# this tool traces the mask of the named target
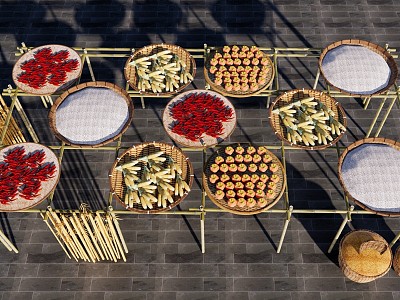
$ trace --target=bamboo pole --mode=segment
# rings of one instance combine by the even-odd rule
[[[85,228],[89,235],[92,241],[92,243],[96,249],[98,255],[100,256],[101,260],[105,260],[105,258],[101,249],[95,237],[95,236],[86,219],[87,215],[87,212],[82,212],[80,215],[82,223],[84,224]],[[99,258],[98,260],[100,260]]]
[[[83,247],[86,252],[88,256],[92,261],[93,262],[97,262],[95,261],[100,259],[99,258],[95,252],[95,251],[91,243],[89,238],[86,234],[79,219],[76,214],[77,213],[73,213],[69,218],[70,222],[72,225],[75,231],[79,237],[81,241],[81,244],[85,247]]]
[[[366,138],[368,138],[370,135],[376,123],[379,116],[386,101],[387,97],[383,98],[379,107],[373,120],[365,137]]]
[[[349,216],[347,213],[334,238],[328,250],[328,253],[331,253],[332,250],[337,241],[341,234],[344,228],[348,222],[349,220]],[[351,206],[350,209],[349,213],[352,214],[350,213],[354,210],[354,206]]]
[[[103,251],[103,253],[105,257],[107,260],[111,260],[112,258],[112,256],[108,249],[105,241],[104,241],[100,231],[98,227],[95,222],[94,217],[93,219],[92,213],[88,213],[87,216],[91,224],[93,229],[94,229],[95,235]]]
[[[9,240],[1,230],[0,231],[0,240],[3,245],[10,251],[16,251],[14,252],[18,253],[18,251],[13,244]]]
[[[107,245],[112,258],[114,262],[117,262],[116,254],[108,233],[107,230],[104,225],[103,220],[100,215],[100,214],[96,212],[96,218],[95,216],[96,223],[100,230],[99,230],[102,235],[104,240],[105,240],[106,244]]]
[[[121,231],[118,220],[116,215],[113,211],[113,209],[111,205],[109,208],[111,216],[112,216],[115,227],[120,239],[124,249],[125,253],[128,253],[128,249],[126,245],[125,240]]]
[[[63,215],[65,214],[61,214],[61,218],[68,231],[69,235],[71,236],[73,241],[75,244],[79,254],[80,258],[86,261],[90,261],[89,257],[88,256],[83,248],[76,235],[76,234],[73,229],[70,225],[66,216]]]
[[[120,242],[119,237],[115,229],[113,224],[113,220],[109,213],[107,216],[106,216],[109,227],[111,234],[117,245],[119,250],[119,252],[123,259],[125,263],[126,262],[126,258],[124,254],[124,250],[123,247]]]
[[[83,56],[86,60],[88,66],[92,81],[96,81],[94,73],[92,67],[89,56],[87,55],[87,51],[84,47],[83,49],[83,53],[84,52]]]
[[[395,97],[393,97],[392,101],[387,109],[382,121],[381,122],[379,126],[375,135],[375,137],[378,137],[390,113],[392,109],[394,104],[395,104],[397,97],[396,95]]]

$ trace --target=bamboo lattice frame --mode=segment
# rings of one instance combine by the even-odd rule
[[[387,145],[396,149],[400,151],[400,143],[389,139],[381,138],[366,138],[355,142],[347,147],[340,157],[338,163],[338,173],[339,181],[345,192],[348,197],[354,201],[360,207],[365,210],[370,211],[379,215],[390,217],[400,217],[400,212],[391,212],[374,210],[369,207],[363,203],[359,200],[353,197],[348,191],[342,175],[342,166],[347,154],[351,151],[364,144],[382,144]],[[381,158],[384,159],[386,158]]]
[[[286,138],[287,134],[287,130],[278,114],[271,113],[273,110],[287,105],[307,97],[313,97],[324,104],[335,113],[335,119],[347,127],[347,121],[344,110],[339,102],[338,102],[331,96],[320,91],[303,89],[301,90],[297,89],[286,92],[278,97],[275,101],[271,103],[269,110],[269,118],[270,124],[274,132],[279,139],[295,147],[301,148],[307,150],[321,150],[326,148],[335,144],[340,140],[344,133],[343,131],[340,135],[334,136],[334,139],[326,145],[322,144],[314,146],[307,146],[303,143],[294,144]]]
[[[154,93],[149,91],[140,91],[138,87],[138,78],[135,67],[128,64],[132,61],[145,56],[149,56],[165,50],[170,50],[172,53],[177,55],[186,65],[190,74],[192,74],[194,79],[196,72],[196,64],[194,59],[190,53],[181,47],[176,45],[166,44],[155,44],[153,45],[146,46],[134,52],[128,59],[125,65],[124,70],[124,74],[128,84],[136,91],[140,93],[145,95],[160,96],[171,96],[178,93],[188,86],[191,83],[190,79],[186,84],[179,84],[179,88],[171,92]]]
[[[117,158],[112,167],[109,174],[111,191],[117,199],[124,207],[124,197],[127,188],[124,182],[122,172],[115,170],[117,166],[148,155],[153,154],[159,151],[163,151],[165,155],[169,156],[182,168],[182,179],[188,183],[189,187],[192,187],[194,173],[193,172],[193,167],[188,157],[177,147],[164,143],[157,143],[145,143],[133,146],[133,147],[125,151],[122,155]],[[145,209],[139,204],[135,203],[133,208],[128,207],[126,208],[137,213],[148,214],[153,214],[169,210],[178,205],[187,196],[186,192],[182,197],[171,194],[171,195],[175,202],[168,204],[167,208],[159,207],[161,208],[155,207],[152,209]],[[175,179],[170,184],[175,187]],[[140,179],[142,170],[137,175]]]
[[[0,140],[0,145],[9,145],[26,142],[25,138],[17,122],[12,115],[2,96],[0,96],[0,132],[4,135],[3,140]],[[9,119],[7,122],[7,117]],[[3,129],[5,132],[3,133]]]
[[[50,128],[55,136],[62,141],[67,144],[72,145],[78,147],[94,147],[92,148],[103,146],[117,139],[128,129],[131,122],[133,118],[133,110],[134,112],[133,104],[129,96],[125,90],[114,84],[106,82],[100,81],[92,82],[83,83],[69,89],[60,96],[57,99],[51,109],[49,115],[49,122]],[[72,142],[58,131],[56,124],[56,113],[57,109],[69,95],[89,87],[96,88],[105,88],[109,89],[123,97],[126,103],[128,108],[128,112],[129,116],[125,123],[118,133],[111,137],[99,143],[84,144],[80,143],[76,143]],[[86,130],[83,127],[82,130]],[[95,107],[92,109],[96,109]]]
[[[210,85],[212,89],[218,92],[223,95],[228,96],[239,98],[244,98],[254,96],[259,94],[267,89],[272,83],[274,79],[275,71],[274,64],[266,53],[264,56],[264,58],[268,59],[268,63],[269,71],[265,84],[259,85],[259,88],[255,91],[251,91],[249,90],[245,92],[243,91],[228,91],[220,85],[214,83],[215,76],[209,72],[211,66],[210,61],[216,53],[223,53],[222,47],[218,48],[207,49],[205,56],[204,74],[206,82]]]
[[[205,148],[212,147],[220,143],[231,135],[236,127],[237,118],[235,109],[232,103],[228,99],[221,95],[215,92],[207,90],[192,90],[180,94],[176,96],[167,104],[165,109],[163,113],[163,125],[166,132],[171,139],[182,145],[186,147],[195,148]],[[175,104],[193,93],[206,93],[210,95],[218,98],[224,102],[226,107],[232,108],[232,118],[228,121],[223,123],[223,134],[216,138],[206,135],[202,138],[197,141],[193,141],[186,138],[178,134],[174,133],[170,127],[174,120],[171,115],[171,109],[173,106]]]
[[[348,207],[340,210],[324,209],[294,209],[290,206],[288,195],[286,188],[285,197],[285,209],[269,209],[266,213],[286,214],[284,225],[277,250],[278,254],[279,253],[283,243],[287,228],[291,218],[292,213],[312,214],[316,213],[323,214],[338,214],[343,215],[344,219],[328,251],[330,252],[345,226],[351,219],[351,215],[357,214],[373,214],[372,212],[363,210],[353,210],[354,206],[346,205]],[[320,56],[321,49],[315,48],[267,48],[259,47],[260,50],[270,52],[273,59],[275,70],[275,79],[273,89],[264,91],[255,96],[268,98],[274,95],[278,95],[282,93],[279,86],[277,65],[280,58],[295,59],[318,59]],[[91,63],[91,59],[96,58],[115,58],[119,57],[128,58],[132,49],[128,48],[86,48],[76,47],[75,50],[81,53],[83,65],[85,62],[90,72],[92,80],[95,81],[95,76]],[[161,214],[184,215],[196,215],[200,217],[201,245],[201,251],[205,253],[204,225],[206,212],[213,213],[227,212],[219,208],[209,208],[205,207],[205,194],[204,191],[201,201],[202,207],[190,209],[186,211],[178,211],[174,210],[157,213]],[[4,89],[2,95],[11,98],[23,120],[25,125],[28,129],[31,136],[35,139],[36,135],[32,126],[26,116],[22,107],[18,108],[19,103],[18,96],[35,96],[35,95],[22,92],[11,87],[8,89]],[[372,95],[372,98],[383,100],[388,97],[393,97],[393,102],[400,97],[399,88],[393,91],[388,90],[386,95]],[[282,161],[285,166],[285,151],[300,150],[291,146],[267,146],[268,149],[282,150]],[[62,158],[64,150],[68,151],[77,149],[76,147],[63,144],[62,145],[50,146],[50,148],[60,150],[60,161]],[[144,108],[144,98],[152,97],[155,95],[142,95],[136,91],[129,90],[127,85],[128,94],[133,98],[137,97],[141,99],[143,108]],[[187,49],[196,59],[204,59],[205,49]],[[348,98],[353,96],[336,91],[331,91],[328,86],[328,92],[338,98]],[[122,147],[118,146],[103,146],[96,149],[103,150],[117,151]],[[392,108],[392,104],[388,109],[378,130],[377,135],[378,135]],[[31,49],[22,43],[22,47],[18,47],[17,56]],[[43,213],[42,209],[29,209],[23,212],[34,213]],[[126,210],[119,210],[115,213],[122,214],[135,214],[135,212]],[[340,149],[344,148],[336,146],[325,149],[337,151],[340,155]],[[392,246],[400,237],[400,232],[389,245]],[[83,146],[80,150],[90,151],[92,148]],[[317,85],[319,77],[319,71],[316,75],[315,86]],[[207,156],[203,148],[203,161],[205,161]],[[371,129],[376,125],[376,118],[371,125]],[[396,49],[388,49],[388,53],[393,53]],[[397,58],[398,54],[393,54],[392,57]],[[10,114],[14,108],[10,105]],[[381,111],[381,108],[377,113],[377,119]],[[97,210],[101,213],[105,213],[107,211]],[[169,97],[164,95],[160,95],[160,97]],[[190,148],[185,150],[192,151]]]
[[[356,39],[348,39],[335,42],[329,45],[323,50],[319,59],[319,68],[324,78],[330,86],[331,86],[342,93],[350,95],[356,97],[362,97],[374,95],[378,95],[383,93],[392,87],[395,83],[397,79],[398,75],[398,68],[396,63],[393,57],[388,50],[380,46],[370,42],[362,40]],[[351,93],[333,85],[325,75],[322,65],[322,62],[327,53],[331,50],[342,45],[351,45],[364,47],[376,53],[382,57],[386,62],[390,68],[391,72],[390,78],[388,84],[383,88],[369,95],[365,94],[361,94]]]

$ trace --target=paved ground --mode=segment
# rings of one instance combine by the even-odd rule
[[[206,219],[206,254],[200,254],[199,244],[199,218],[172,216],[123,216],[122,229],[130,250],[127,263],[77,263],[67,258],[41,219],[31,214],[1,214],[1,226],[21,251],[17,256],[0,247],[0,299],[223,299],[400,299],[400,278],[391,270],[385,277],[368,284],[356,284],[344,278],[337,264],[337,246],[329,256],[326,250],[342,220],[341,215],[293,215],[281,254],[275,253],[285,216],[278,214],[265,214],[254,217],[243,217],[220,213],[209,213]],[[393,0],[347,0],[213,1],[153,1],[95,1],[0,1],[0,76],[2,89],[11,83],[11,71],[16,59],[13,53],[21,42],[34,46],[53,43],[84,47],[140,47],[151,43],[166,42],[188,47],[202,47],[205,42],[210,45],[239,44],[290,47],[323,47],[334,41],[346,38],[361,38],[383,45],[388,42],[393,48],[400,48],[400,2]],[[288,151],[288,178],[290,201],[295,208],[340,209],[345,208],[336,174],[337,158],[335,151],[327,150],[322,152]],[[113,160],[113,153],[98,151],[86,152],[76,150],[67,152],[63,164],[63,174],[55,198],[55,207],[75,208],[83,201],[89,202],[93,208],[104,206],[108,191],[107,173]],[[263,98],[232,99],[238,114],[238,126],[228,142],[248,142],[272,145],[278,142],[269,126]],[[141,109],[138,100],[134,99],[136,109],[134,122],[123,138],[124,145],[148,141],[169,141],[161,125],[160,118],[167,99],[150,99],[146,109]],[[280,59],[281,89],[311,87],[317,68],[316,59]],[[347,145],[364,136],[377,107],[376,102],[365,112],[357,99],[341,100],[349,117],[349,130],[340,145]],[[48,128],[47,111],[41,105],[39,99],[26,97],[21,100],[43,144],[58,144]],[[400,228],[400,220],[371,216],[355,216],[353,222],[354,227],[375,230],[390,241]],[[97,78],[123,85],[123,60],[111,58],[92,61]],[[190,195],[181,205],[181,209],[199,206],[201,166],[200,155],[189,153],[195,167],[197,180]],[[393,139],[399,139],[399,109],[395,107],[381,135]],[[197,89],[204,86],[199,60],[199,72],[195,82]],[[90,79],[86,70],[81,81]]]

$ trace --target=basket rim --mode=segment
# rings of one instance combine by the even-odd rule
[[[54,94],[54,93],[63,92],[65,91],[77,82],[77,80],[81,77],[83,69],[83,65],[80,54],[74,49],[68,46],[67,46],[60,44],[47,44],[45,45],[40,46],[30,49],[20,57],[14,65],[12,71],[12,77],[13,81],[18,88],[22,91],[33,95],[42,96],[50,96]],[[79,69],[80,69],[75,79],[71,80],[70,82],[66,83],[61,87],[61,86],[56,89],[53,93],[36,93],[35,94],[33,90],[28,91],[21,85],[20,84],[13,75],[16,69],[16,68],[20,67],[21,63],[22,63],[23,59],[30,55],[35,51],[42,48],[46,48],[47,47],[62,47],[71,52],[75,54],[81,59],[79,61],[78,59],[79,65]]]
[[[98,147],[103,146],[114,141],[124,134],[128,128],[133,119],[134,109],[133,103],[128,93],[123,89],[115,84],[103,81],[93,81],[91,82],[82,83],[69,89],[59,96],[54,103],[51,108],[49,112],[49,125],[51,130],[56,137],[65,143],[69,145],[82,148],[82,147],[86,148],[88,147],[94,148]],[[57,130],[56,123],[56,113],[57,109],[68,96],[86,88],[106,88],[112,90],[118,94],[123,97],[128,107],[128,112],[129,116],[126,122],[122,128],[119,133],[99,143],[93,144],[74,143],[69,140],[65,137]]]
[[[124,77],[129,86],[136,91],[141,95],[156,96],[172,96],[178,94],[193,82],[190,80],[185,84],[184,84],[177,89],[171,92],[154,93],[149,91],[142,91],[138,89],[137,85],[132,85],[129,79],[127,72],[128,66],[132,59],[139,55],[144,51],[148,49],[151,49],[159,47],[164,47],[170,50],[176,48],[180,50],[186,54],[190,61],[192,66],[192,71],[191,76],[192,74],[194,80],[196,73],[197,67],[196,69],[196,64],[195,60],[188,50],[178,45],[166,43],[160,43],[158,44],[153,44],[147,45],[136,50],[130,55],[125,63],[124,68]]]
[[[38,151],[41,148],[47,150],[54,155],[55,160],[51,162],[55,164],[57,171],[57,177],[54,183],[54,184],[53,188],[49,190],[49,192],[44,195],[41,199],[32,204],[25,207],[21,209],[13,210],[7,210],[3,209],[4,205],[0,204],[0,212],[10,212],[29,209],[34,207],[40,204],[52,194],[56,188],[59,182],[61,175],[61,165],[54,151],[47,146],[43,145],[39,143],[29,142],[25,142],[21,143],[9,145],[5,147],[0,150],[2,152],[4,152],[14,147],[20,147],[26,145],[33,145],[37,147],[38,147]],[[27,200],[27,203],[31,203],[31,200]]]
[[[390,146],[400,151],[400,143],[390,139],[377,137],[373,137],[371,138],[365,138],[357,141],[349,145],[342,153],[339,158],[338,163],[338,178],[341,185],[347,197],[350,199],[363,209],[374,213],[378,215],[389,217],[400,217],[400,212],[391,212],[383,210],[375,210],[369,207],[351,195],[347,189],[342,174],[342,166],[344,161],[347,154],[359,146],[366,144],[382,144]]]
[[[209,54],[206,54],[205,58],[205,62],[203,70],[204,70],[204,75],[206,83],[208,83],[213,90],[225,96],[233,97],[238,98],[246,98],[254,96],[259,94],[266,90],[270,87],[274,80],[275,76],[275,66],[268,54],[261,50],[265,55],[264,57],[265,57],[269,60],[269,64],[271,67],[272,71],[272,75],[270,80],[262,87],[256,91],[253,92],[251,91],[247,93],[243,94],[230,93],[223,88],[218,86],[213,83],[209,76],[209,72],[206,66],[209,61],[211,58],[211,51],[221,51],[223,47],[216,47],[211,50]],[[235,45],[232,45],[227,45],[231,47]],[[245,46],[243,45],[236,45],[237,46]]]
[[[355,97],[368,97],[376,95],[379,95],[388,90],[394,85],[397,79],[398,75],[398,67],[396,62],[391,54],[385,49],[378,45],[368,41],[357,39],[343,39],[330,44],[323,49],[319,58],[318,65],[321,73],[326,82],[336,90],[346,95],[349,95]],[[369,94],[362,94],[352,93],[335,86],[327,79],[323,70],[322,64],[323,60],[328,52],[333,49],[342,45],[350,45],[361,46],[370,50],[376,53],[384,58],[391,71],[390,79],[387,85],[381,89],[373,93]]]
[[[171,150],[176,149],[182,156],[184,158],[187,165],[188,172],[187,176],[189,180],[188,184],[191,189],[194,179],[194,171],[192,163],[187,155],[186,156],[182,149],[174,145],[168,143],[162,142],[145,142],[134,145],[126,150],[121,154],[117,158],[112,165],[110,169],[108,174],[109,178],[109,183],[110,191],[114,197],[125,209],[136,212],[140,214],[156,214],[160,212],[168,211],[177,206],[186,198],[189,192],[185,193],[182,197],[170,204],[165,208],[142,209],[132,208],[126,207],[124,202],[117,194],[113,186],[112,179],[112,175],[117,165],[121,159],[133,149],[139,147],[144,148],[147,146],[152,146],[156,147],[162,145]]]
[[[237,125],[237,116],[235,108],[231,101],[224,96],[219,93],[215,91],[202,89],[194,89],[196,90],[191,90],[181,93],[177,95],[167,103],[166,107],[163,112],[163,116],[162,118],[163,122],[163,126],[168,136],[175,142],[189,148],[202,149],[211,148],[228,139],[234,131]],[[166,119],[166,115],[171,111],[168,108],[172,103],[178,101],[182,98],[191,93],[203,93],[214,94],[228,104],[232,110],[234,115],[234,120],[231,122],[235,124],[232,129],[226,136],[223,140],[219,142],[217,137],[215,138],[216,142],[212,144],[207,144],[202,146],[196,145],[191,141],[185,138],[189,143],[185,144],[175,139],[172,132],[168,128],[168,124],[165,124],[164,120]],[[224,122],[227,123],[229,122]]]
[[[341,114],[343,119],[343,126],[347,129],[347,119],[345,111],[341,104],[335,98],[328,94],[318,90],[312,89],[294,89],[286,92],[280,95],[270,104],[269,109],[268,115],[270,125],[278,139],[290,145],[290,146],[306,150],[322,150],[327,148],[339,142],[339,141],[343,136],[346,132],[343,132],[339,135],[332,141],[326,144],[328,145],[321,144],[323,145],[310,146],[295,144],[291,143],[287,138],[278,133],[274,124],[272,116],[273,115],[272,111],[277,103],[279,101],[288,94],[292,93],[293,95],[300,92],[308,92],[317,93],[321,96],[324,96],[336,106],[338,110]]]
[[[202,180],[203,186],[205,190],[207,195],[212,202],[221,209],[230,213],[238,215],[255,215],[267,211],[277,204],[282,197],[287,187],[287,178],[286,171],[283,166],[282,162],[277,158],[277,156],[267,149],[268,152],[273,158],[274,163],[278,163],[280,168],[281,168],[282,172],[283,181],[281,190],[273,202],[266,206],[253,211],[244,211],[239,209],[235,209],[228,207],[223,206],[214,196],[209,187],[205,174],[205,168],[209,165],[209,161],[221,151],[223,151],[226,147],[231,146],[244,146],[248,147],[250,146],[259,147],[255,145],[250,143],[234,143],[225,145],[217,150],[213,154],[209,156],[207,161],[204,166]]]

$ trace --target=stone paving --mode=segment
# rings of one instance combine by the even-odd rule
[[[40,217],[34,214],[1,214],[2,229],[18,247],[20,254],[13,254],[0,245],[0,299],[193,299],[400,299],[400,279],[392,270],[384,277],[368,284],[357,284],[346,279],[337,264],[338,245],[330,255],[326,251],[344,217],[339,214],[295,214],[292,219],[280,254],[275,253],[284,222],[283,214],[264,214],[246,217],[222,213],[209,213],[206,217],[206,253],[202,254],[199,247],[200,225],[198,217],[184,216],[154,216],[140,215],[122,216],[121,226],[129,248],[127,263],[78,263],[68,259]],[[242,1],[238,0],[194,1],[149,0],[140,1],[0,1],[0,87],[4,88],[11,83],[12,67],[17,59],[14,55],[17,46],[24,41],[29,47],[53,43],[82,47],[120,47],[137,48],[152,43],[168,42],[191,48],[202,48],[204,43],[211,45],[244,44],[272,47],[324,47],[330,43],[344,38],[359,38],[400,49],[400,2],[393,0],[288,0]],[[316,151],[297,151],[287,151],[287,169],[290,203],[296,208],[325,209],[345,209],[343,194],[337,178],[337,155],[334,150]],[[62,177],[55,196],[54,206],[60,208],[77,208],[82,201],[89,202],[94,209],[104,207],[108,198],[108,171],[114,159],[113,152],[71,150],[66,152],[62,167]],[[227,142],[247,142],[271,145],[279,144],[269,125],[264,97],[255,97],[246,99],[231,99],[237,110],[238,126]],[[122,139],[125,146],[146,141],[170,141],[164,130],[160,119],[167,99],[146,99],[147,108],[141,109],[139,99],[134,99],[135,109],[134,121]],[[281,58],[279,64],[281,89],[311,88],[317,69],[317,59]],[[339,145],[346,146],[364,136],[378,106],[375,100],[367,111],[363,110],[359,99],[340,99],[349,117],[349,129]],[[57,145],[58,141],[49,130],[46,110],[37,97],[22,97],[21,101],[43,144]],[[390,241],[400,229],[400,219],[360,215],[353,218],[352,226],[376,231]],[[96,79],[110,81],[124,86],[123,71],[124,59],[109,58],[92,60]],[[195,168],[196,180],[193,190],[180,206],[182,210],[200,207],[200,186],[202,165],[200,153],[189,154]],[[395,106],[380,136],[399,140],[399,108]],[[204,88],[201,60],[197,60],[199,71],[191,88]],[[85,69],[81,82],[90,81],[89,71]],[[213,207],[211,201],[207,199],[207,207]],[[284,207],[281,200],[277,208]]]

